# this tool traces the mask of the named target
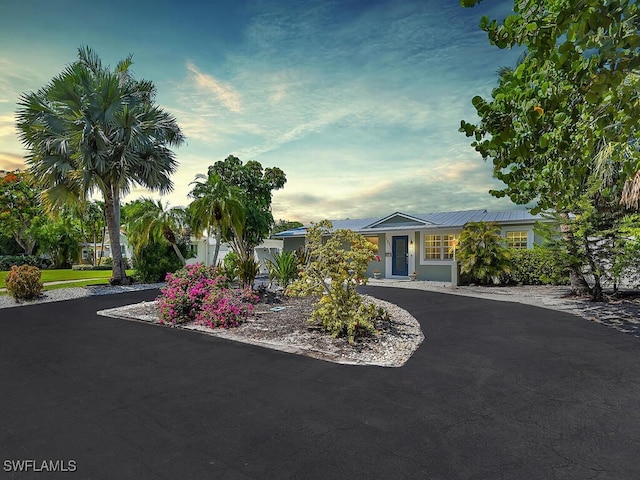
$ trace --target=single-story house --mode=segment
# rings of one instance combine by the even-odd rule
[[[187,259],[187,264],[202,263],[210,266],[213,262],[213,258],[215,251],[216,242],[215,238],[203,236],[198,239],[192,238],[191,242],[191,246],[194,257]],[[283,247],[283,241],[278,239],[265,239],[261,244],[254,248],[254,258],[259,263],[260,269],[260,274],[268,274],[268,269],[265,260],[273,258],[273,254],[277,252],[281,252]],[[222,261],[227,254],[232,251],[230,245],[226,243],[221,243],[217,261]]]
[[[332,221],[333,229],[349,229],[361,234],[378,247],[378,255],[380,261],[375,260],[369,264],[367,274],[372,277],[374,270],[378,270],[382,278],[401,279],[415,273],[417,279],[457,285],[458,275],[458,266],[456,260],[456,250],[457,240],[465,225],[470,222],[494,222],[500,225],[502,233],[508,247],[519,249],[531,249],[535,243],[541,243],[542,239],[536,237],[533,230],[534,224],[544,218],[522,210],[490,212],[486,210],[470,210],[449,212],[418,214],[409,214],[398,212],[379,218],[349,219]],[[285,251],[295,250],[305,245],[306,226],[274,234],[274,238],[283,239],[283,247]]]

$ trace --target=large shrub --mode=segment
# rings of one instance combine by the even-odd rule
[[[461,273],[472,281],[482,284],[498,283],[503,275],[510,271],[510,250],[503,245],[503,240],[500,234],[500,226],[495,223],[483,222],[469,222],[460,234],[459,243],[456,257],[461,266]]]
[[[161,323],[168,323],[175,324],[195,320],[205,299],[213,292],[229,288],[230,284],[228,278],[218,274],[215,268],[199,264],[188,265],[172,274],[166,274],[166,286],[161,289],[161,294],[158,299]]]
[[[12,296],[16,301],[24,299],[26,300],[36,298],[42,293],[43,287],[41,280],[41,271],[36,267],[28,265],[23,265],[19,266],[13,266],[6,277],[6,286],[8,294]]]
[[[307,233],[308,261],[303,267],[299,278],[290,285],[288,292],[294,295],[313,295],[318,297],[310,321],[320,323],[321,327],[335,337],[346,336],[349,343],[354,344],[356,337],[375,332],[375,322],[378,317],[386,315],[385,311],[370,304],[365,304],[356,290],[357,284],[366,283],[366,272],[368,263],[374,259],[378,249],[361,235],[346,229],[340,229],[331,233],[332,225],[330,221],[324,220],[310,228]],[[323,236],[328,238],[324,243]]]
[[[172,273],[182,268],[182,264],[179,258],[175,254],[171,245],[166,242],[151,242],[141,248],[134,258],[133,265],[136,271],[135,276],[137,280],[143,283],[154,283],[163,281],[168,273]],[[186,247],[180,244],[180,247],[186,255]]]
[[[569,284],[569,275],[566,261],[564,262],[558,256],[557,252],[541,247],[536,246],[534,249],[526,250],[511,250],[510,271],[504,275],[503,280],[506,283],[510,283],[528,285],[564,285]]]

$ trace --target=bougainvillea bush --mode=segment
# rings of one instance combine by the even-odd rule
[[[250,288],[234,289],[227,288],[213,291],[204,299],[194,323],[211,328],[221,327],[226,328],[237,327],[246,320],[253,310],[253,304],[257,303],[258,297],[254,294]]]
[[[250,289],[232,289],[230,280],[224,275],[219,274],[216,268],[198,264],[189,265],[166,277],[166,286],[162,288],[158,301],[160,316],[160,323],[175,324],[194,321],[198,324],[210,327],[223,327],[227,328],[237,326],[245,320],[252,311],[253,303],[257,302],[257,298]]]

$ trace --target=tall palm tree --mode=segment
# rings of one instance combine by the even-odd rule
[[[142,210],[140,215],[134,218],[128,223],[127,230],[128,239],[133,246],[135,254],[139,254],[143,247],[150,241],[165,239],[171,246],[183,265],[187,264],[178,244],[178,236],[182,236],[187,232],[186,213],[185,208],[164,206],[160,200],[156,201],[149,198],[143,198],[141,201]]]
[[[221,242],[230,238],[232,233],[234,238],[241,238],[242,231],[246,216],[245,209],[241,198],[241,190],[224,182],[218,174],[210,172],[208,176],[199,174],[191,184],[195,185],[190,193],[193,200],[189,207],[191,222],[194,232],[200,236],[205,229],[209,235],[214,229],[216,238],[216,244],[213,261],[216,266]]]
[[[163,193],[171,191],[173,187],[170,176],[178,166],[173,153],[168,147],[183,144],[184,137],[174,117],[154,104],[156,91],[152,82],[134,79],[129,69],[133,62],[131,55],[119,62],[113,70],[103,66],[97,54],[88,47],[81,47],[78,52],[78,60],[68,66],[46,86],[37,91],[20,96],[17,123],[22,143],[30,151],[25,161],[43,189],[42,198],[48,208],[54,210],[66,203],[86,198],[95,190],[100,191],[104,199],[107,223],[113,258],[113,272],[112,283],[117,284],[127,280],[120,244],[120,200],[135,184]]]

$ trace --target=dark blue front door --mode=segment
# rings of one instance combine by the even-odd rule
[[[392,236],[392,275],[404,276],[408,276],[408,236]]]

